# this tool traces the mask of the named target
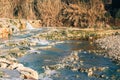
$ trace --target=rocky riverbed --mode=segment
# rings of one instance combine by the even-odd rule
[[[93,43],[93,41],[97,38],[103,37],[103,35],[110,35],[114,34],[118,32],[118,30],[112,31],[102,31],[100,30],[96,31],[93,29],[88,29],[68,28],[51,28],[47,27],[43,28],[37,28],[33,27],[30,23],[25,21],[24,25],[21,20],[19,23],[19,19],[15,24],[14,20],[8,20],[7,25],[1,24],[1,28],[5,28],[10,29],[11,33],[8,38],[10,39],[8,39],[1,36],[0,43],[0,76],[2,80],[7,79],[30,79],[35,80],[39,79],[42,80],[47,79],[51,80],[55,78],[55,80],[61,80],[65,79],[69,80],[70,79],[65,77],[66,76],[73,80],[76,79],[88,80],[89,79],[98,79],[102,80],[107,79],[118,79],[119,77],[119,66],[118,66],[110,60],[103,57],[96,56],[91,54],[92,53],[101,52],[100,48],[97,50]],[[100,65],[96,63],[93,65],[93,60],[97,60],[95,61],[101,64],[102,65]],[[68,75],[73,75],[77,78],[73,78]],[[81,40],[89,40],[88,42],[80,41]],[[105,63],[111,63],[109,64],[103,64],[105,59]],[[57,77],[51,75],[52,74],[56,74]],[[102,41],[99,38],[98,42]],[[115,72],[115,75],[112,74],[112,72]],[[100,59],[103,61],[99,62],[99,60]],[[43,75],[41,72],[38,71],[43,71]],[[116,67],[110,67],[114,65]],[[12,73],[17,75],[11,75]],[[83,77],[79,75],[84,75],[84,77]],[[0,21],[2,23],[3,23],[4,19],[3,21]],[[109,76],[109,71],[111,72]],[[103,72],[104,73],[104,72],[106,73],[102,75]],[[68,70],[70,70],[70,74]],[[60,71],[61,73],[60,75],[59,73]],[[104,42],[103,40],[101,43]],[[119,43],[118,41],[116,44]],[[29,63],[31,60],[32,62]],[[98,73],[100,72],[102,72],[102,73]],[[58,76],[61,75],[61,77]],[[30,65],[25,65],[28,64]],[[65,70],[66,72],[63,71]]]
[[[120,61],[120,35],[118,34],[119,35],[110,36],[100,39],[99,39],[95,42],[99,44],[98,45],[102,48],[106,50],[106,52],[101,54],[108,57],[109,57],[114,60],[118,62]]]
[[[108,77],[104,75],[101,75],[94,72],[98,71],[103,72],[109,68],[110,67],[101,67],[103,66],[99,67],[94,67],[96,66],[92,67],[87,67],[89,66],[85,67],[82,67],[86,65],[84,63],[85,61],[80,58],[79,55],[83,53],[84,54],[88,53],[87,52],[75,51],[71,53],[72,54],[68,56],[63,59],[60,63],[61,64],[46,66],[43,68],[46,70],[54,70],[63,69],[64,68],[69,69],[74,72],[78,72],[87,73],[88,77],[95,77],[99,79],[100,78],[102,78],[107,79]],[[80,75],[77,75],[76,75],[76,78],[78,76],[79,79]]]
[[[38,79],[38,73],[30,68],[29,67],[25,67],[24,65],[17,62],[18,61],[13,61],[8,59],[2,58],[0,58],[0,73],[1,71],[0,77],[2,80],[9,79],[9,80],[18,79],[18,80],[23,79],[31,79],[35,80]]]
[[[1,55],[0,61],[1,69],[1,79],[31,79],[35,80],[38,79],[42,80],[47,79],[53,80],[51,79],[60,80],[66,79],[69,80],[69,78],[74,80],[74,79],[78,80],[81,79],[85,80],[92,79],[102,80],[113,79],[119,80],[119,66],[118,66],[114,63],[111,62],[111,60],[103,58],[104,57],[94,56],[96,55],[92,54],[91,53],[92,50],[96,51],[96,48],[92,48],[94,47],[94,44],[90,44],[89,42],[82,42],[77,40],[72,42],[73,41],[67,40],[69,41],[60,41],[50,40],[46,40],[43,38],[39,38],[39,36],[38,35],[48,32],[50,28],[42,28],[38,30],[33,30],[23,31],[19,33],[15,34],[12,35],[10,39],[11,40],[1,40],[2,42],[0,43]],[[16,59],[21,58],[21,61],[20,61]],[[13,73],[17,75],[11,75],[11,73]],[[71,75],[75,77],[71,77],[68,75]],[[115,75],[111,73],[113,72],[116,74]],[[62,56],[65,54],[67,56]],[[84,75],[84,77],[83,77],[80,75]],[[39,71],[43,71],[44,72],[39,72]],[[27,65],[25,64],[29,64],[30,65]],[[31,56],[28,55],[32,54],[31,55]],[[23,57],[23,62],[22,60]],[[100,62],[98,61],[101,60]],[[95,63],[94,61],[95,59]],[[69,72],[70,70],[70,74]]]

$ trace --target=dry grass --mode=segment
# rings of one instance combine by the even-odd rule
[[[56,17],[57,19],[57,16],[59,13],[62,7],[61,4],[61,0],[43,0],[45,1],[41,1],[37,2],[40,4],[38,4],[38,8],[40,12],[41,16],[41,20],[42,19],[44,24],[42,25],[45,26],[55,26],[57,22]]]
[[[105,14],[104,6],[102,0],[88,0],[88,2],[84,2],[84,0],[50,0],[4,0],[0,1],[0,17],[18,18],[33,19],[37,19],[41,20],[42,26],[68,26],[84,28],[94,27],[95,28],[100,28],[105,27],[105,18],[104,14]],[[67,4],[68,2],[69,4],[69,5]]]
[[[102,2],[102,0],[89,0],[91,1],[87,3],[83,2],[79,2],[76,4],[65,5],[64,9],[63,10],[63,14],[61,19],[64,24],[64,21],[66,25],[77,27],[87,28],[88,27],[100,27],[100,28],[105,26],[105,18],[104,14],[105,14],[104,6]]]

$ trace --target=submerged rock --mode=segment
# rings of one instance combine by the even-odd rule
[[[38,78],[38,73],[35,71],[27,67],[25,67],[21,64],[11,60],[8,60],[4,58],[3,58],[1,59],[0,60],[0,68],[4,69],[15,70],[19,71],[19,72],[22,77],[20,78],[27,79],[33,79],[37,80]]]
[[[0,68],[0,70],[2,73],[2,78],[0,78],[0,80],[7,80],[4,78],[9,78],[7,79],[14,78],[19,78],[20,80],[20,74],[17,70],[13,70]]]

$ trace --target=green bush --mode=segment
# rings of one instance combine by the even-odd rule
[[[116,14],[116,18],[120,19],[120,8]]]

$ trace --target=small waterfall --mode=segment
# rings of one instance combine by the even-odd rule
[[[40,39],[41,40],[35,39],[31,40],[31,42],[33,42],[39,45],[49,45],[51,43],[49,41]]]
[[[28,22],[26,24],[26,29],[29,30],[35,29],[36,28],[32,28],[34,27]]]

